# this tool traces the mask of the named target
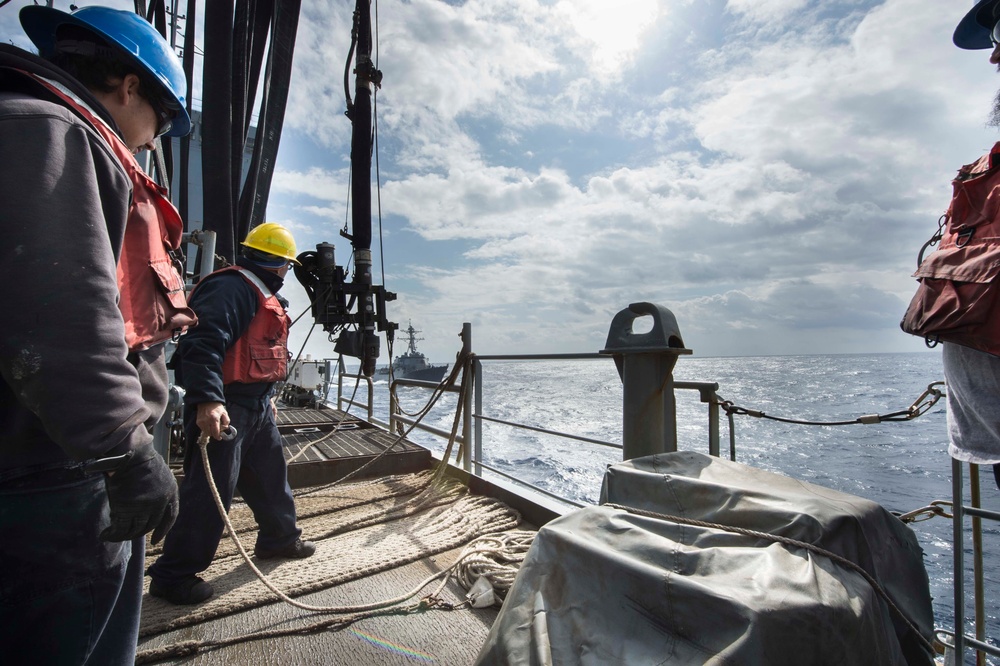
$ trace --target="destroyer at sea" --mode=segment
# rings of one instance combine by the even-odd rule
[[[378,368],[376,372],[377,376],[386,377],[391,376],[397,379],[403,378],[423,381],[440,382],[448,368],[447,364],[430,364],[425,355],[417,350],[416,342],[423,339],[415,337],[420,331],[415,330],[410,322],[405,330],[407,337],[407,348],[405,353],[396,357],[391,366]]]

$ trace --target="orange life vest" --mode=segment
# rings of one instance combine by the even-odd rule
[[[939,229],[923,248],[937,244],[937,249],[924,258],[922,249],[918,270],[913,275],[921,282],[901,322],[903,331],[924,337],[930,347],[943,340],[1000,356],[1000,247],[1000,141],[989,152],[974,163],[962,167],[953,182],[953,196],[947,212],[939,219]]]
[[[120,297],[118,303],[125,325],[125,338],[130,351],[143,350],[176,336],[197,323],[195,313],[188,307],[182,277],[171,255],[179,249],[184,225],[179,214],[167,197],[167,192],[142,170],[131,151],[117,135],[87,108],[44,79],[31,75],[88,122],[105,140],[119,160],[133,185],[133,193],[117,268],[117,278]]]
[[[223,383],[227,385],[236,382],[247,383],[273,382],[286,380],[288,358],[287,341],[290,319],[277,297],[257,276],[247,269],[232,266],[215,271],[212,276],[229,271],[236,271],[253,287],[258,298],[258,310],[243,335],[227,350],[223,364]]]

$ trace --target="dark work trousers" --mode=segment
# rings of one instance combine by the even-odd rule
[[[210,440],[207,449],[213,477],[227,512],[237,488],[252,512],[259,527],[256,544],[258,548],[272,550],[291,545],[300,537],[301,530],[297,528],[294,501],[288,482],[281,441],[267,396],[250,405],[229,401],[226,406],[232,426],[237,429],[236,438],[230,441]],[[163,552],[147,572],[157,584],[170,587],[189,581],[210,566],[225,528],[205,475],[200,448],[196,442],[201,433],[196,424],[197,410],[193,405],[185,410],[186,451],[183,477],[179,490],[180,509],[176,522],[165,538]]]
[[[114,666],[134,663],[141,605],[145,538],[128,542],[104,542],[98,534],[110,524],[104,474],[84,475],[78,465],[66,465],[7,480],[0,479],[0,653],[3,664],[105,664]]]

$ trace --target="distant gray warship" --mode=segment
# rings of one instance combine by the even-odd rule
[[[416,342],[423,339],[415,337],[420,331],[415,330],[410,322],[405,330],[408,342],[406,352],[396,357],[392,365],[393,377],[397,379],[403,378],[427,381],[440,382],[448,368],[448,364],[429,364],[425,355],[416,350]],[[376,375],[389,376],[389,367],[383,367],[376,370]]]

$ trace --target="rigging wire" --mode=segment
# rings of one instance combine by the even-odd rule
[[[376,182],[376,205],[378,226],[379,260],[381,275],[381,280],[383,287],[387,286],[385,263],[384,236],[381,203],[380,153],[378,123],[378,93],[381,85],[375,85],[373,93],[373,110],[372,145],[375,162]],[[375,18],[374,23],[374,35],[375,69],[378,70],[379,56],[379,23],[378,0],[373,0]],[[387,350],[390,384],[394,377],[393,366],[394,338],[391,328],[385,335]]]

